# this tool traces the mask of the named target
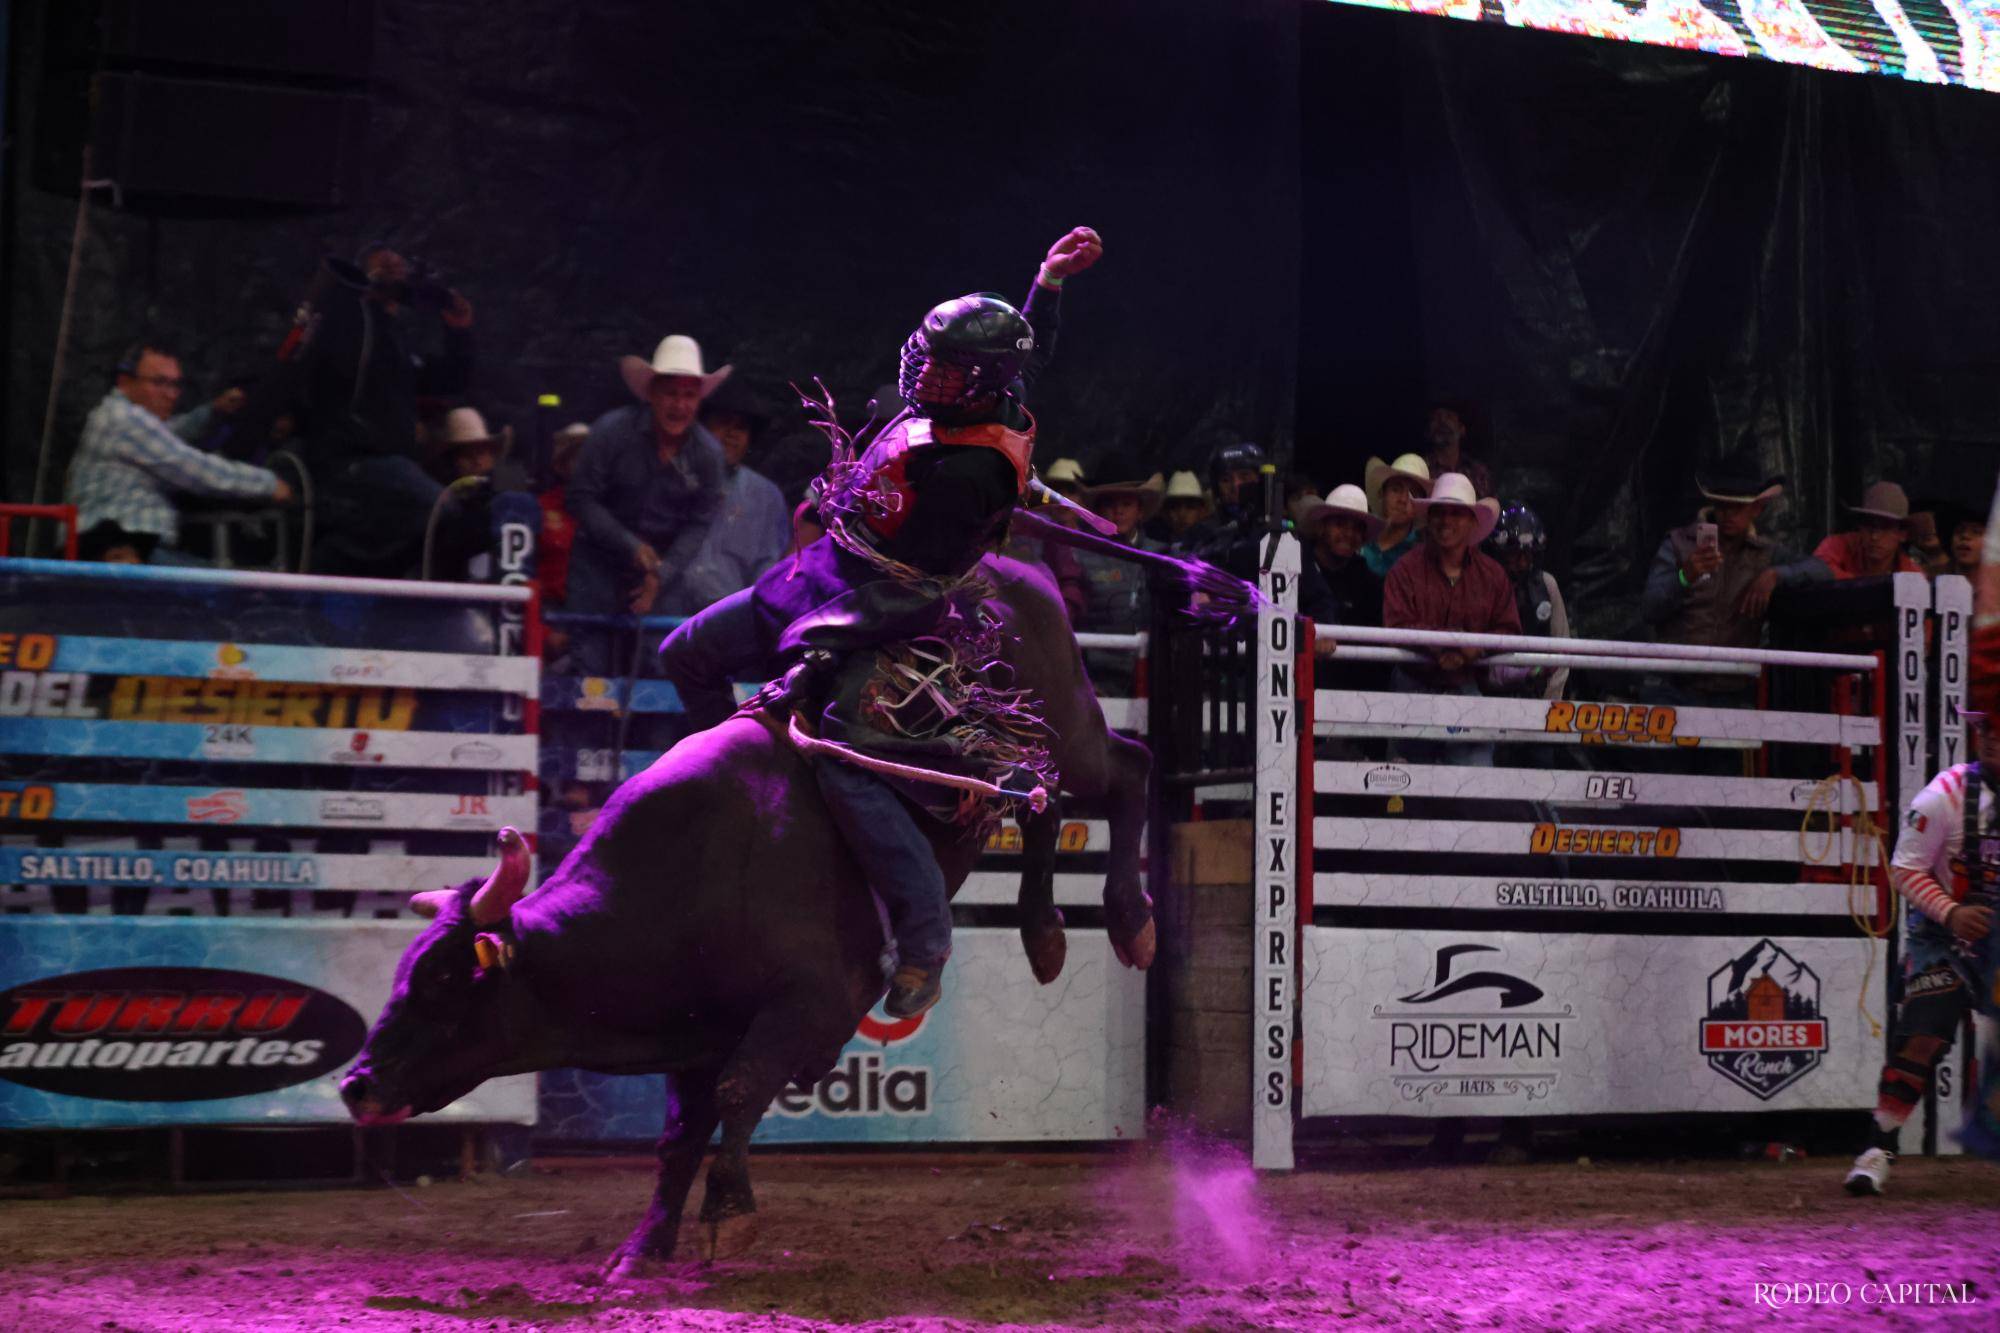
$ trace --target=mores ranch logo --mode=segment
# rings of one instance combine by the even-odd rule
[[[1715,970],[1708,979],[1708,1009],[1700,1027],[1701,1048],[1711,1067],[1761,1100],[1767,1100],[1817,1067],[1828,1046],[1827,1025],[1820,1008],[1820,980],[1810,967],[1766,938],[1741,955]]]
[[[194,967],[128,967],[76,973],[28,982],[0,994],[0,1078],[47,1092],[102,1100],[175,1102],[249,1096],[309,1081],[346,1065],[361,1047],[367,1027],[361,1015],[337,997],[298,982],[244,972]]]

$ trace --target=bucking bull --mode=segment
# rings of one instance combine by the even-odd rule
[[[692,1178],[718,1124],[722,1132],[700,1212],[707,1257],[737,1253],[750,1239],[754,1206],[746,1149],[761,1116],[788,1083],[811,1084],[828,1071],[884,990],[884,931],[873,900],[800,755],[774,722],[742,714],[681,743],[615,792],[586,836],[541,888],[526,896],[529,854],[518,833],[502,833],[499,865],[486,880],[416,895],[412,908],[435,919],[402,956],[392,994],[340,1089],[353,1116],[363,1124],[391,1123],[443,1107],[490,1078],[567,1066],[617,1074],[666,1073],[669,1093],[656,1190],[644,1217],[609,1262],[615,1274],[673,1255]],[[1156,943],[1150,903],[1139,876],[1151,757],[1142,745],[1110,731],[1088,682],[1059,595],[1041,571],[992,555],[986,558],[1014,684],[1040,700],[1064,792],[1107,801],[1111,850],[1104,900],[1110,942],[1127,967],[1146,968]],[[1022,938],[1036,976],[1046,984],[1063,969],[1063,921],[1051,898],[1059,813],[1053,800],[1039,815],[1023,810]],[[940,822],[932,840],[954,893],[981,851],[980,840]]]

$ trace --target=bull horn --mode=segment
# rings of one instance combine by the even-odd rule
[[[502,829],[498,836],[500,859],[496,868],[472,898],[471,909],[474,921],[481,925],[495,925],[505,920],[512,907],[523,895],[526,889],[530,865],[528,848],[520,832],[511,826]]]
[[[415,893],[408,902],[409,909],[415,914],[428,919],[437,917],[444,907],[456,899],[458,893],[449,889],[437,889]]]

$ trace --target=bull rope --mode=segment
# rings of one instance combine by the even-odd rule
[[[871,756],[853,747],[815,737],[805,731],[795,712],[789,719],[788,737],[795,748],[807,754],[824,755],[882,774],[935,784],[994,799],[1026,800],[1032,811],[1038,814],[1046,810],[1049,798],[1047,787],[1039,783],[1028,793],[1013,792],[981,779],[896,762]]]

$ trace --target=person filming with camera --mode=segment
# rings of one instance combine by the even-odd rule
[[[347,290],[328,303],[311,343],[305,374],[305,433],[322,512],[314,568],[327,572],[398,577],[412,569],[441,486],[425,469],[418,427],[420,399],[454,397],[465,392],[473,369],[472,306],[427,266],[380,244],[360,254]],[[439,325],[436,352],[419,351],[428,320]]]

